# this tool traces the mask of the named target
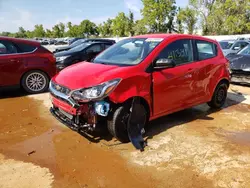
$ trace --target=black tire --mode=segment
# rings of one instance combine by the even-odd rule
[[[129,115],[129,107],[125,105],[118,108],[116,110],[113,115],[112,119],[108,121],[107,125],[109,133],[113,136],[118,140],[123,143],[125,143],[129,142],[129,139],[127,129],[127,122]],[[139,111],[146,114],[146,111],[143,105],[140,105],[141,110]]]
[[[38,70],[33,70],[24,74],[23,78],[22,76],[21,84],[22,88],[28,93],[33,94],[42,93],[48,90],[49,84],[49,78],[46,73],[43,72]],[[35,86],[37,87],[30,85],[30,81],[35,78],[36,76],[37,82],[35,82],[39,85]],[[38,80],[39,78],[39,82]]]
[[[224,82],[218,84],[215,90],[211,101],[207,103],[211,108],[218,109],[222,107],[225,103],[227,96],[228,85]]]

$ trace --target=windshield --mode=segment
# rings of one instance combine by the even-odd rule
[[[77,40],[70,45],[70,48],[72,48],[79,45],[80,44],[81,44],[86,40],[84,39],[79,39]]]
[[[135,65],[140,63],[162,40],[163,42],[163,38],[128,38],[130,39],[125,39],[115,44],[100,54],[95,58],[93,62],[96,63],[106,64],[125,65]]]
[[[77,45],[77,46],[72,48],[69,50],[67,51],[70,52],[78,52],[84,50],[88,45],[89,47],[90,43],[82,43],[84,44]]]
[[[250,55],[250,45],[247,46],[240,51],[239,50],[238,54],[243,55]]]
[[[226,49],[230,49],[230,48],[233,44],[233,42],[222,41],[224,42],[219,42],[221,47],[221,48],[225,50]]]

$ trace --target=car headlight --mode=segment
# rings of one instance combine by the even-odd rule
[[[63,56],[59,57],[56,57],[56,61],[59,62],[57,61],[62,61],[69,57],[70,56]]]
[[[110,94],[116,87],[116,86],[120,83],[121,79],[113,79],[115,80],[108,81],[99,85],[84,89],[76,90],[71,94],[71,96],[74,100],[82,102],[87,102],[93,100],[100,100],[104,98]]]

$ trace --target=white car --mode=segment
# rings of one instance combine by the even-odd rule
[[[246,46],[250,44],[250,41],[244,40],[235,40],[237,41],[229,40],[224,40],[219,42],[221,46],[224,56],[227,56],[229,54],[235,54]]]

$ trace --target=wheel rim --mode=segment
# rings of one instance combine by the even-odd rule
[[[36,92],[40,91],[44,89],[46,85],[46,79],[44,75],[40,73],[36,72],[29,74],[26,79],[26,85],[28,89],[34,92]]]
[[[217,96],[217,100],[219,103],[223,102],[223,101],[225,97],[225,92],[223,88],[221,88],[218,92]]]

